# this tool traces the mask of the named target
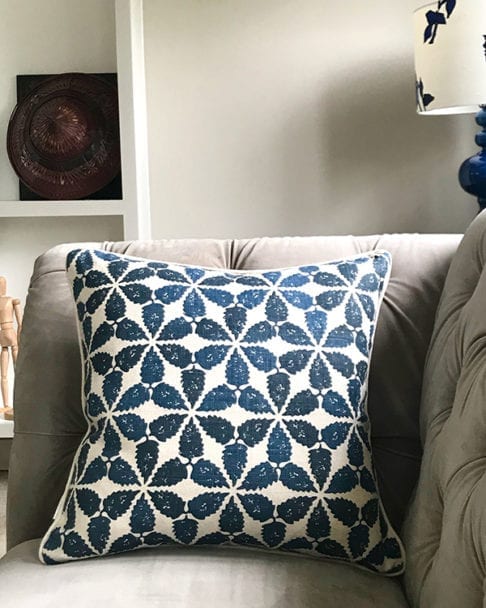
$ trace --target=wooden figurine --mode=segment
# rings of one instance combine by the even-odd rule
[[[13,420],[13,408],[10,402],[8,382],[8,371],[11,357],[15,369],[17,359],[19,338],[22,325],[22,320],[21,303],[19,299],[7,296],[7,287],[5,277],[0,277],[0,385],[3,407],[0,408],[0,412],[6,420]],[[14,328],[14,321],[17,325],[17,329]]]

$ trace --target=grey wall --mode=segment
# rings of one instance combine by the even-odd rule
[[[412,3],[401,0],[342,0],[144,0],[144,6],[153,236],[232,236],[400,231],[461,232],[476,212],[475,201],[460,190],[456,176],[460,162],[475,151],[473,136],[476,129],[472,116],[418,117],[415,113],[414,88]]]

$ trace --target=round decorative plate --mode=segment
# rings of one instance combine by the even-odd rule
[[[20,180],[35,193],[49,200],[65,200],[86,198],[111,182],[120,170],[120,155],[117,89],[96,76],[79,73],[68,73],[49,78],[33,89],[31,93],[15,107],[10,120],[7,133],[7,148],[9,159]]]

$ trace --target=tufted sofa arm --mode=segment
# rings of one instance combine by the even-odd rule
[[[420,418],[421,434],[424,451],[420,477],[404,528],[404,539],[407,547],[408,563],[405,579],[407,593],[412,606],[423,608],[478,608],[485,605],[484,588],[486,569],[486,252],[486,213],[481,213],[467,232],[451,265],[439,306],[425,370]]]

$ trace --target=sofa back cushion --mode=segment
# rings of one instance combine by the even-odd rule
[[[421,454],[418,424],[422,371],[438,301],[450,261],[460,238],[454,235],[388,235],[380,237],[315,237],[269,238],[236,241],[226,240],[178,240],[90,243],[82,246],[147,258],[219,268],[248,270],[309,264],[349,256],[374,249],[385,249],[393,255],[393,269],[378,321],[369,379],[369,409],[372,431],[372,444],[377,478],[384,506],[395,529],[400,529],[406,506],[417,477]],[[16,425],[10,465],[7,542],[10,547],[28,539],[40,537],[46,532],[64,488],[75,452],[86,430],[86,421],[81,410],[81,367],[77,337],[75,311],[65,271],[66,253],[76,246],[71,244],[56,247],[39,258],[36,263],[26,306],[15,388]]]
[[[486,335],[486,213],[482,212],[470,226],[451,265],[440,304],[425,370],[423,395],[420,416],[421,433],[424,446],[423,462],[418,485],[404,529],[408,552],[406,579],[407,591],[412,605],[416,608],[440,608],[473,607],[485,605],[486,549]]]

